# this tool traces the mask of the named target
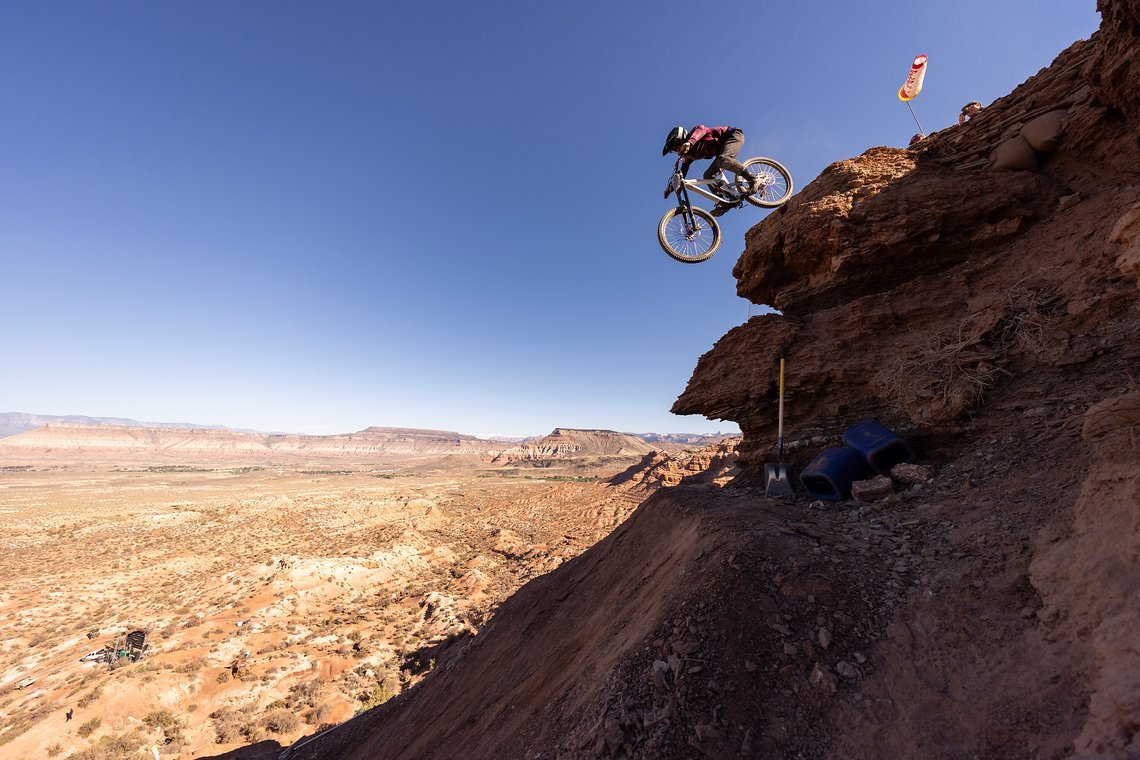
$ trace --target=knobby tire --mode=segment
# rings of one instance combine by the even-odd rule
[[[747,160],[744,164],[745,169],[755,176],[759,174],[767,175],[775,181],[766,189],[765,195],[755,194],[747,196],[747,200],[750,204],[763,208],[775,208],[784,204],[792,195],[794,191],[793,179],[788,169],[778,162],[769,158],[758,157]]]
[[[697,253],[687,254],[682,250],[678,249],[667,237],[667,229],[670,221],[685,210],[681,207],[676,207],[667,212],[662,218],[658,227],[658,241],[665,252],[674,259],[683,263],[698,263],[709,259],[718,249],[722,238],[720,228],[714,217],[706,211],[693,206],[692,211],[696,218],[705,225],[712,235],[712,242],[708,248]]]

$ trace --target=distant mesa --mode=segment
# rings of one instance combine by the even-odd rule
[[[490,461],[497,463],[507,463],[546,460],[573,457],[641,457],[660,448],[638,436],[609,430],[585,430],[557,428],[550,434],[541,438],[524,442],[506,449],[491,457]],[[676,449],[676,444],[669,444],[667,448]]]
[[[144,422],[123,418],[96,417],[77,415],[40,415],[15,412],[13,413],[0,413],[0,438],[18,434],[49,424],[61,424],[103,426],[115,426],[149,428],[206,429],[236,430],[219,425],[205,425],[192,423]],[[256,432],[254,431],[237,429],[241,432]]]
[[[142,423],[116,424],[115,418],[57,417],[13,413],[0,415],[5,430],[15,430],[0,438],[0,454],[11,459],[63,458],[143,460],[149,458],[202,460],[207,459],[255,461],[337,458],[420,457],[458,455],[474,456],[493,464],[554,459],[613,457],[639,458],[656,450],[675,451],[721,439],[693,434],[653,434],[653,443],[641,436],[607,430],[555,429],[550,435],[529,439],[484,439],[454,431],[397,427],[372,426],[357,432],[321,436],[315,435],[266,433],[167,423]]]

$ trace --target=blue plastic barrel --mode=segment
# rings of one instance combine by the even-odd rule
[[[835,501],[849,498],[852,483],[864,477],[867,467],[861,455],[853,449],[846,447],[834,447],[823,450],[800,474],[800,480],[806,491],[813,497],[820,500]]]
[[[858,452],[874,472],[887,475],[896,464],[914,462],[915,456],[905,439],[873,420],[867,419],[852,426],[841,436],[844,444]]]

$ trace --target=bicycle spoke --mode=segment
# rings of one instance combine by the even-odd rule
[[[773,207],[780,204],[790,196],[791,186],[791,179],[780,166],[766,160],[751,164],[747,167],[760,188],[750,196],[749,200],[755,205],[765,205],[769,207]]]
[[[705,225],[699,225],[695,228],[691,228],[683,216],[679,214],[670,220],[666,233],[671,247],[688,257],[696,257],[706,252],[712,245],[714,241],[711,229]]]

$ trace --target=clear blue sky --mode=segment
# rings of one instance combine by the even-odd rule
[[[895,95],[915,54],[930,56],[925,88],[913,105],[927,132],[952,124],[964,102],[1001,97],[1100,24],[1093,0],[958,0],[954,2],[541,2],[61,2],[12,0],[0,4],[0,411],[111,416],[309,433],[345,432],[376,424],[450,429],[478,435],[545,433],[558,426],[647,431],[735,432],[734,424],[668,413],[702,353],[759,308],[737,297],[731,274],[746,228],[763,218],[759,209],[735,211],[722,220],[726,239],[716,257],[700,265],[677,264],[660,250],[654,236],[671,161],[659,155],[665,133],[673,124],[733,124],[746,130],[745,155],[772,155],[787,164],[801,188],[829,164],[878,145],[905,146],[917,127]]]

